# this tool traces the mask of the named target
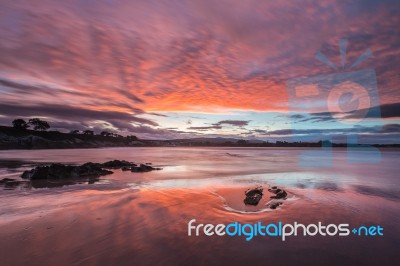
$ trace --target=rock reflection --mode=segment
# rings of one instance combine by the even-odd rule
[[[101,182],[100,178],[93,177],[95,178],[77,179],[71,179],[49,180],[32,180],[28,181],[24,180],[20,180],[9,178],[4,178],[0,180],[0,187],[6,190],[27,189],[27,190],[31,189],[48,188],[54,188],[74,185],[81,184],[93,184]]]

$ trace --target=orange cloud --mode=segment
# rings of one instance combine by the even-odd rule
[[[0,62],[2,79],[20,84],[16,87],[3,85],[0,103],[9,106],[38,106],[57,105],[97,112],[123,113],[129,117],[140,113],[162,111],[222,112],[231,110],[287,111],[286,81],[295,77],[325,74],[333,72],[313,57],[319,49],[334,63],[341,62],[337,41],[343,37],[349,40],[347,62],[353,61],[369,47],[375,56],[359,67],[376,69],[381,104],[400,102],[398,86],[399,77],[396,71],[400,63],[399,22],[400,5],[389,2],[354,2],[350,9],[348,3],[333,1],[303,1],[301,7],[292,1],[264,2],[250,0],[231,2],[220,1],[216,3],[202,0],[182,3],[126,2],[88,4],[83,2],[67,2],[51,1],[33,6],[27,2],[11,2],[2,5],[3,15],[0,19]]]

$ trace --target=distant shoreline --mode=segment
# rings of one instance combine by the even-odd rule
[[[47,150],[64,149],[66,150],[91,149],[120,148],[162,148],[160,147],[169,148],[261,148],[299,148],[320,149],[322,146],[262,146],[246,145],[239,146],[215,145],[182,145],[178,146],[164,145],[134,145],[128,146],[98,146],[84,147],[80,146],[68,147],[51,147],[47,148],[45,147],[41,148],[37,147],[33,148],[19,148],[21,147],[13,148],[5,148],[0,146],[0,151],[5,150]],[[362,145],[354,146],[354,148],[360,148],[373,147],[387,150],[392,149],[396,149],[394,150],[400,149],[400,144],[392,144],[388,145]],[[339,144],[335,144],[330,148],[335,149],[344,149],[349,148],[345,145]],[[153,140],[144,140],[150,142]]]
[[[326,141],[312,142],[287,142],[283,141],[271,142],[264,142],[260,141],[254,142],[242,139],[222,138],[202,138],[186,139],[164,140],[144,140],[136,138],[119,136],[86,135],[84,134],[64,133],[56,131],[49,131],[21,130],[5,126],[0,126],[0,150],[27,150],[50,149],[83,149],[100,148],[123,147],[255,147],[274,148],[278,147],[307,148],[318,148],[322,146],[331,146],[335,148],[340,147],[347,147],[347,144],[343,144],[331,143]],[[371,146],[382,148],[399,148],[400,144],[375,144]]]

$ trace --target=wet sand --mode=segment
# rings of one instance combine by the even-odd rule
[[[17,187],[11,190],[0,190],[0,254],[3,265],[112,265],[168,265],[205,264],[210,265],[256,263],[260,264],[309,265],[371,265],[392,264],[399,259],[400,231],[399,181],[394,174],[398,166],[394,163],[400,157],[397,151],[384,155],[384,164],[379,166],[352,167],[344,164],[340,169],[346,169],[346,173],[330,170],[301,171],[289,170],[297,167],[291,163],[293,156],[292,152],[265,159],[265,154],[245,149],[235,151],[244,161],[239,165],[236,156],[222,157],[218,150],[199,150],[205,154],[188,159],[182,159],[189,150],[175,151],[175,155],[153,157],[148,160],[163,166],[164,171],[134,174],[115,170],[115,174],[101,178],[93,184],[84,183],[46,188]],[[237,221],[243,223],[275,223],[279,221],[286,223],[300,222],[305,224],[321,222],[328,224],[348,223],[352,225],[380,225],[384,227],[384,236],[368,237],[360,236],[336,237],[290,237],[284,242],[278,237],[256,237],[247,242],[244,237],[214,236],[187,236],[187,223],[192,219],[196,219],[198,223],[226,224]],[[269,201],[267,192],[257,207],[247,207],[242,204],[245,189],[261,184],[266,188],[272,185],[282,186],[289,194],[287,200],[274,211],[264,207]],[[14,169],[4,168],[3,175],[16,177],[25,166]],[[275,171],[277,161],[289,164],[286,171]],[[249,165],[253,166],[248,175],[241,172]],[[106,150],[112,155],[121,151]],[[239,174],[233,175],[230,170],[238,170]],[[265,165],[272,158],[274,162]],[[336,159],[342,160],[340,153]],[[236,165],[229,169],[226,165]],[[104,161],[104,156],[97,161]]]

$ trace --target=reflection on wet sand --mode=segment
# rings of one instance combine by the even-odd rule
[[[90,177],[92,178],[80,179],[71,179],[49,180],[44,179],[42,180],[31,180],[27,181],[25,180],[20,180],[8,178],[4,178],[0,180],[0,189],[2,186],[5,190],[24,189],[28,189],[49,188],[53,188],[73,185],[80,184],[94,184],[102,181],[97,177]]]
[[[323,264],[327,259],[338,262],[345,258],[347,262],[360,263],[367,261],[389,262],[397,257],[396,248],[391,245],[399,234],[397,224],[387,222],[388,218],[398,218],[394,212],[396,204],[383,199],[376,199],[376,204],[365,206],[362,210],[356,206],[363,201],[370,201],[366,196],[352,192],[340,192],[342,201],[334,205],[325,196],[326,190],[314,191],[313,198],[302,198],[310,191],[295,191],[301,198],[295,201],[290,201],[277,210],[267,212],[242,214],[228,211],[216,195],[207,190],[165,189],[157,190],[147,189],[114,191],[103,191],[89,190],[64,192],[57,200],[52,194],[39,195],[41,204],[47,205],[39,212],[32,212],[21,219],[12,216],[8,222],[0,224],[1,228],[0,236],[2,240],[1,250],[7,254],[4,264],[28,264],[33,260],[47,261],[50,266],[62,261],[66,264],[86,263],[93,264],[118,264],[144,263],[163,264],[190,263],[255,262],[285,255],[285,263],[293,264],[299,259],[305,260],[311,255],[315,264]],[[255,238],[247,243],[243,237],[223,237],[187,236],[187,222],[192,219],[196,219],[198,223],[230,223],[236,221],[252,223],[259,222],[290,222],[315,223],[316,219],[325,223],[343,223],[363,224],[370,222],[384,224],[386,231],[391,232],[383,239],[358,239],[357,237],[339,238],[308,237],[292,238],[283,244],[279,238]],[[225,188],[219,192],[226,196],[229,203],[235,197],[238,188]],[[375,249],[384,250],[385,257],[375,253]],[[325,199],[315,202],[315,198]],[[15,249],[16,245],[25,249]],[[37,208],[34,203],[30,208]],[[355,256],[351,254],[363,254]]]
[[[182,166],[176,165],[170,152],[166,156],[170,162],[164,161],[159,157],[150,159],[164,167],[163,171],[144,173],[134,173],[115,170],[113,174],[93,181],[75,180],[68,184],[57,183],[50,188],[47,179],[44,184],[24,183],[29,189],[0,190],[0,251],[3,265],[18,265],[41,264],[53,265],[66,264],[167,265],[208,264],[247,264],[251,263],[297,265],[301,262],[311,265],[335,265],[342,264],[363,265],[393,263],[398,258],[400,210],[398,194],[399,182],[392,175],[396,166],[397,153],[377,168],[369,167],[368,174],[356,167],[352,170],[346,165],[347,172],[319,170],[274,171],[276,157],[272,164],[265,165],[268,161],[262,151],[236,150],[228,153],[242,154],[241,161],[251,156],[254,169],[247,174],[226,174],[229,160],[233,160],[230,171],[243,166],[235,164],[238,156],[227,155],[221,159],[221,173],[215,161],[222,153],[218,150],[206,149],[207,155],[198,157],[196,163],[190,150],[177,151],[177,157],[184,158],[183,154],[188,153],[187,160],[180,161]],[[352,235],[348,237],[290,237],[284,242],[279,238],[258,236],[247,242],[244,237],[214,236],[187,236],[187,223],[194,218],[197,223],[227,224],[237,221],[243,223],[278,223],[292,223],[296,221],[305,224],[321,222],[325,224],[336,223],[348,223],[355,226],[366,225],[381,225],[384,229],[384,237],[360,237]],[[267,208],[271,195],[266,190],[275,185],[284,188],[288,195],[286,200],[275,211]],[[243,201],[245,190],[261,185],[265,192],[257,206],[244,205]],[[5,177],[19,179],[11,171]],[[284,155],[290,158],[291,151]],[[217,174],[210,174],[211,168]],[[383,184],[392,184],[389,188]],[[104,157],[96,161],[104,161]],[[87,161],[87,154],[83,161]]]

